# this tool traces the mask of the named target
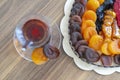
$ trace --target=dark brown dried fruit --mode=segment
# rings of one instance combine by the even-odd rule
[[[77,15],[75,15],[71,17],[70,22],[71,24],[75,22],[79,22],[80,25],[81,23],[81,17]]]
[[[80,3],[75,3],[73,6],[73,7],[71,11],[71,16],[70,14],[71,18],[73,15],[79,15],[81,18],[84,12],[84,6]]]
[[[112,63],[112,57],[107,55],[101,55],[101,60],[102,64],[106,67],[110,66]]]
[[[82,35],[78,32],[73,32],[70,37],[70,39],[72,43],[73,47],[79,40],[82,40]]]
[[[120,54],[116,55],[114,57],[114,62],[119,65],[120,65]]]
[[[70,31],[70,35],[72,32],[77,32],[75,31],[80,32],[80,26],[78,22],[76,22],[72,23],[69,27]]]
[[[99,53],[94,50],[90,48],[86,49],[86,51],[84,55],[85,59],[89,62],[97,62],[100,58],[100,57]]]
[[[75,2],[80,2],[84,7],[86,5],[87,1],[88,0],[75,0]]]
[[[86,40],[82,40],[78,41],[75,45],[75,49],[77,50],[80,46],[84,45],[88,46],[88,44]]]
[[[83,57],[84,57],[85,52],[87,48],[90,48],[87,46],[81,45],[83,46],[80,46],[77,50],[78,54],[80,58]]]
[[[58,57],[60,53],[58,49],[55,47],[49,44],[48,44],[44,46],[44,52],[47,58],[48,57],[50,59],[54,59]]]

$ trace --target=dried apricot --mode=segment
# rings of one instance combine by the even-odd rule
[[[89,43],[89,47],[90,47],[96,50],[100,50],[101,47],[103,43],[103,37],[102,37],[99,35],[93,35],[90,40]]]
[[[113,40],[115,41],[111,41],[108,46],[109,51],[114,55],[115,54],[120,54],[120,48],[119,44],[120,40]]]
[[[100,5],[104,3],[105,0],[98,0],[100,4]]]
[[[95,28],[93,27],[87,27],[83,32],[83,36],[86,41],[90,41],[89,40],[92,36],[97,34],[97,32]]]
[[[81,32],[82,32],[88,27],[96,27],[95,22],[94,22],[91,20],[86,20],[82,22]]]
[[[87,7],[87,10],[92,10],[96,12],[97,9],[100,5],[98,0],[88,0],[86,7]]]
[[[91,10],[86,10],[88,11],[85,11],[84,15],[83,13],[82,21],[87,20],[94,20],[92,21],[96,22],[97,16],[95,12]]]
[[[33,62],[38,65],[42,64],[48,60],[48,59],[45,55],[43,51],[43,48],[37,48],[35,49],[34,49],[32,53],[32,57],[31,57]]]
[[[106,55],[112,55],[110,51],[108,49],[108,43],[104,43],[101,48],[101,52]]]

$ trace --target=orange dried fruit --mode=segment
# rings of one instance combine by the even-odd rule
[[[99,1],[97,0],[88,0],[87,5],[86,3],[87,10],[92,10],[96,12],[96,11],[100,5]]]
[[[120,45],[119,44],[120,40],[113,40],[115,41],[111,41],[108,46],[109,51],[114,55],[116,54],[120,54]]]
[[[108,43],[105,42],[102,46],[101,48],[101,52],[106,55],[112,55],[110,51],[108,49]]]
[[[82,21],[87,20],[94,20],[92,21],[96,22],[97,16],[95,12],[91,10],[86,10],[88,11],[85,11],[84,15],[83,13]]]
[[[95,28],[93,27],[87,27],[83,32],[83,36],[86,41],[90,41],[89,40],[92,36],[97,34],[97,32]]]
[[[43,49],[44,48],[38,48],[34,49],[32,53],[32,57],[31,57],[33,62],[38,65],[45,63],[48,59],[45,55]]]
[[[82,22],[81,32],[82,32],[88,27],[95,27],[96,28],[95,22],[94,22],[91,20],[86,20]]]
[[[90,47],[96,50],[100,50],[103,43],[103,37],[99,35],[93,35],[90,40],[89,43],[89,47]]]
[[[100,5],[104,3],[105,0],[98,0],[100,4]]]

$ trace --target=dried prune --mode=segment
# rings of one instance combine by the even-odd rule
[[[88,63],[89,62],[97,62],[100,58],[100,57],[99,53],[94,50],[90,48],[87,48],[85,54],[84,52],[84,56]]]
[[[116,55],[114,57],[114,62],[119,65],[120,65],[120,54]]]
[[[84,7],[86,5],[87,1],[88,0],[75,0],[75,2],[80,2]]]
[[[102,64],[106,67],[110,66],[112,63],[112,57],[107,55],[101,55],[101,60]]]
[[[73,16],[72,16],[70,20],[70,24],[74,23],[75,22],[79,22],[81,25],[81,20],[80,16],[76,15],[75,15]]]
[[[73,32],[70,37],[70,39],[72,43],[73,47],[79,40],[82,40],[82,35],[78,32]]]
[[[58,57],[60,53],[58,49],[55,47],[49,44],[46,44],[44,47],[44,52],[46,56],[50,59],[54,59]]]
[[[79,48],[77,50],[78,54],[80,58],[83,58],[85,53],[86,49],[90,47],[86,46],[82,45],[83,46],[79,46]]]
[[[71,18],[73,15],[79,15],[81,18],[84,12],[84,6],[80,3],[75,3],[73,6],[73,7],[71,11],[71,16],[70,14]]]
[[[78,41],[75,45],[75,49],[77,50],[80,46],[84,45],[88,46],[88,45],[87,41],[83,40]]]
[[[80,31],[80,26],[78,22],[76,22],[72,23],[69,27],[70,31],[70,35],[72,32],[80,32],[81,30]]]

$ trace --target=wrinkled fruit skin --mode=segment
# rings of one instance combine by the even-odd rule
[[[76,50],[81,46],[83,45],[88,46],[88,45],[87,41],[83,40],[78,41],[75,45],[75,48]]]
[[[86,5],[87,1],[88,0],[75,0],[76,3],[81,3],[84,7]]]
[[[114,62],[119,65],[120,65],[120,53],[119,55],[115,55],[114,58]]]
[[[75,3],[73,6],[73,7],[71,11],[71,16],[70,14],[71,18],[73,15],[79,15],[81,18],[84,12],[84,6],[80,3]]]
[[[86,52],[84,54],[84,56],[88,63],[89,62],[97,62],[100,58],[100,57],[99,53],[94,50],[90,48],[86,49]]]
[[[55,47],[49,44],[48,44],[44,46],[44,52],[46,56],[50,59],[54,59],[58,57],[60,54],[59,50]]]
[[[80,32],[80,24],[77,22],[72,23],[69,27],[70,33],[70,34],[74,32]]]
[[[79,46],[79,48],[77,50],[78,54],[80,58],[84,58],[84,55],[87,48],[90,48],[88,46],[83,45]]]
[[[110,66],[112,63],[112,57],[107,55],[101,55],[101,60],[102,64],[106,67]]]
[[[82,40],[82,35],[78,32],[73,32],[71,35],[70,39],[72,43],[73,47],[79,40]]]
[[[71,24],[75,22],[78,22],[81,26],[80,22],[81,24],[81,20],[80,16],[76,15],[75,15],[71,17],[70,22]]]

